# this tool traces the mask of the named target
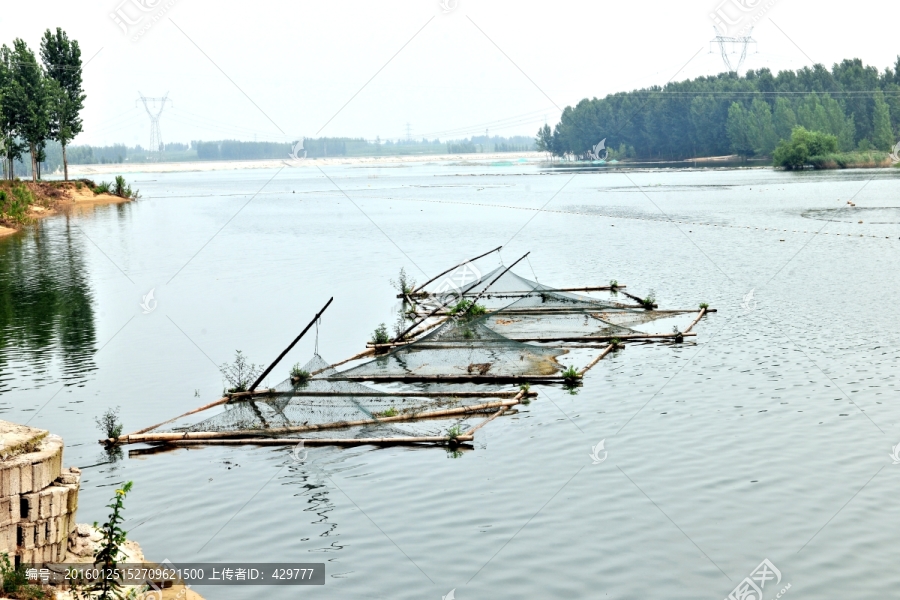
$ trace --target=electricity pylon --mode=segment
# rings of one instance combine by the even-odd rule
[[[746,36],[740,36],[736,37],[720,35],[717,29],[714,27],[716,34],[715,38],[710,43],[717,43],[720,53],[724,63],[730,72],[737,73],[746,58],[748,45],[752,44],[756,45],[758,43],[752,37],[752,27]],[[733,55],[738,54],[736,47],[740,47],[740,53],[734,66],[729,55]],[[726,45],[729,45],[731,52],[726,49]]]
[[[150,144],[148,150],[151,152],[157,152],[161,153],[164,149],[164,144],[162,140],[161,135],[159,120],[167,101],[172,102],[167,98],[168,92],[162,98],[145,97],[139,92],[140,99],[150,119],[151,126],[150,131]],[[156,104],[160,104],[157,111]]]

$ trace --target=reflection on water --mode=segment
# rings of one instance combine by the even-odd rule
[[[91,291],[87,283],[87,270],[81,241],[67,228],[44,227],[40,224],[25,232],[0,240],[0,394],[18,388],[40,387],[59,377],[66,386],[83,384],[90,372],[94,370],[95,326]]]

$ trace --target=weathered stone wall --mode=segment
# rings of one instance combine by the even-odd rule
[[[15,558],[16,564],[25,563],[62,562],[66,560],[69,534],[75,529],[75,517],[81,472],[76,468],[63,469],[63,439],[44,431],[0,421],[0,554],[6,553]]]

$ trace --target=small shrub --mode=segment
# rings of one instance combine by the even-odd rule
[[[390,417],[397,416],[398,412],[395,407],[392,406],[384,411],[380,412],[381,413],[376,413],[376,416],[381,417]]]
[[[401,267],[397,281],[390,280],[391,285],[397,289],[400,294],[407,295],[413,292],[416,286],[416,281],[405,273],[405,268]]]
[[[25,565],[21,565],[17,568],[13,567],[8,554],[4,552],[0,558],[0,592],[4,596],[29,600],[47,598],[46,594],[36,585],[30,583],[27,577]]]
[[[456,424],[448,429],[447,433],[447,437],[452,440],[456,440],[462,433],[462,428],[460,424]]]
[[[612,290],[616,290],[618,288],[618,284],[617,280],[614,279],[609,281],[609,286]]]
[[[300,363],[296,363],[291,369],[290,374],[291,379],[298,383],[306,383],[310,378],[311,374],[307,371],[301,368]]]
[[[111,189],[111,184],[108,182],[101,182],[93,188],[93,192],[95,195],[100,194],[109,194]]]
[[[247,391],[248,388],[263,370],[263,366],[248,363],[240,350],[236,350],[235,359],[233,363],[226,363],[220,366],[220,370],[222,374],[231,387],[227,388],[227,392],[231,393]]]
[[[137,190],[133,191],[130,186],[126,184],[124,177],[119,175],[115,177],[115,181],[110,187],[110,192],[114,195],[124,198],[130,198],[137,199],[138,195]]]
[[[111,600],[121,598],[122,594],[121,585],[113,574],[117,571],[117,564],[123,554],[122,547],[126,541],[126,532],[121,527],[125,518],[120,514],[124,509],[124,500],[127,494],[131,490],[133,483],[129,481],[121,489],[117,489],[111,503],[107,507],[112,509],[107,522],[100,526],[95,522],[94,527],[98,529],[102,535],[101,544],[94,554],[94,564],[104,573],[110,576],[97,579],[88,586],[89,597],[99,600]]]
[[[473,300],[466,299],[462,299],[450,309],[450,314],[456,316],[462,316],[468,318],[480,316],[486,314],[487,310],[485,306],[474,304]]]
[[[612,345],[614,350],[623,347],[622,339],[615,337],[610,340],[610,344]]]
[[[463,338],[469,340],[475,338],[474,333],[471,329],[467,328],[463,330]]]
[[[702,309],[708,309],[709,305],[710,304],[703,302],[705,303],[700,303],[699,308]]]
[[[648,294],[646,298],[639,300],[640,304],[646,309],[651,310],[656,306],[656,298],[655,293],[652,289]]]
[[[385,344],[390,343],[391,339],[389,335],[385,324],[381,323],[374,331],[373,335],[372,342],[376,344]]]
[[[578,381],[582,378],[581,374],[576,370],[574,366],[569,366],[564,372],[563,370],[562,376],[567,383],[574,383]]]
[[[118,413],[121,407],[116,407],[115,409],[111,408],[107,409],[101,416],[95,418],[95,422],[100,430],[104,433],[106,439],[114,439],[120,437],[122,432],[123,427],[118,418]]]
[[[407,322],[407,315],[402,311],[400,311],[395,322],[393,327],[394,331],[394,338],[399,341],[408,328]]]

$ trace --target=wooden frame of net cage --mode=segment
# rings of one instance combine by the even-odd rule
[[[408,445],[425,444],[455,446],[472,442],[477,431],[500,416],[516,412],[516,406],[537,396],[530,384],[580,384],[581,378],[604,358],[630,341],[682,342],[705,315],[716,310],[703,305],[696,310],[659,310],[652,296],[644,299],[628,293],[615,280],[606,286],[549,287],[511,272],[529,253],[507,267],[501,266],[468,281],[453,281],[450,274],[497,251],[499,247],[444,271],[420,285],[398,290],[409,325],[388,341],[370,341],[364,351],[331,365],[315,355],[298,376],[273,387],[259,389],[261,382],[322,316],[333,297],[246,390],[232,391],[215,401],[168,420],[116,438],[100,441],[106,444],[154,444],[168,446],[219,445]],[[601,352],[582,369],[564,371],[556,358],[572,348],[602,348]],[[654,333],[637,329],[654,320],[697,312],[696,316],[682,332]],[[164,431],[159,429],[220,406],[222,410],[200,422]],[[361,382],[418,384],[418,388],[386,391]],[[455,418],[458,424],[445,431],[434,431],[432,423]],[[587,295],[582,292],[610,292],[608,301]],[[637,304],[623,303],[614,298],[620,292]],[[338,371],[337,367],[365,359],[364,363]],[[424,289],[442,277],[446,278],[433,290]],[[518,384],[519,389],[497,388],[505,384]],[[480,415],[484,418],[470,425],[466,420]]]

